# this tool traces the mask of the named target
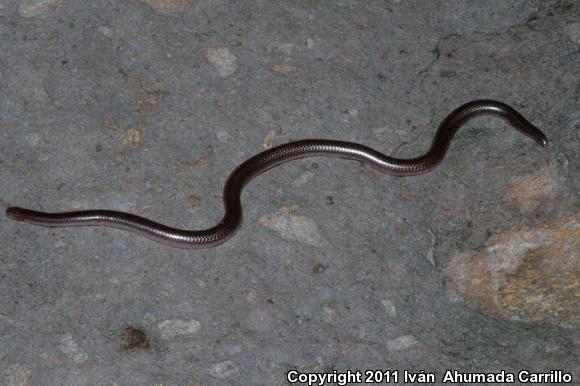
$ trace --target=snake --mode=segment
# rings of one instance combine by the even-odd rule
[[[422,174],[430,171],[442,162],[452,140],[458,129],[468,121],[478,116],[489,115],[499,117],[543,147],[547,147],[548,141],[543,132],[531,123],[513,108],[502,102],[491,100],[475,100],[462,105],[450,113],[439,126],[429,149],[426,153],[415,158],[403,159],[390,157],[378,151],[359,143],[325,139],[308,139],[294,141],[270,148],[255,155],[240,164],[228,177],[223,190],[224,216],[218,224],[210,228],[201,230],[184,230],[171,227],[131,213],[112,210],[87,210],[50,213],[15,207],[6,208],[6,214],[11,220],[49,227],[107,226],[130,231],[171,247],[187,249],[199,249],[217,246],[232,238],[242,223],[242,209],[241,194],[243,189],[253,178],[270,169],[286,162],[307,157],[319,156],[334,157],[360,161],[383,173],[396,176],[413,176]]]

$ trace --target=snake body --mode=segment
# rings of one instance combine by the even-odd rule
[[[41,212],[15,207],[7,208],[6,213],[9,218],[37,225],[52,227],[91,226],[105,226],[118,228],[135,232],[165,245],[181,248],[209,248],[220,244],[231,238],[240,226],[242,219],[241,193],[245,185],[258,175],[280,164],[297,159],[314,156],[324,156],[344,158],[361,161],[384,173],[397,176],[412,176],[428,172],[441,163],[457,130],[466,122],[475,117],[483,115],[493,115],[504,119],[515,128],[545,148],[548,139],[542,132],[511,107],[504,103],[491,100],[480,100],[467,103],[454,110],[440,125],[430,148],[425,154],[413,159],[400,159],[387,156],[369,147],[356,143],[332,140],[314,139],[295,141],[266,150],[250,158],[238,166],[229,176],[224,186],[223,197],[225,213],[221,221],[213,227],[205,230],[183,230],[170,227],[130,213],[108,210],[90,210],[56,213]]]

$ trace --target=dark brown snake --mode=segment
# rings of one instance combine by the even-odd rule
[[[51,227],[90,226],[106,226],[124,229],[137,233],[163,244],[180,248],[207,248],[221,244],[232,237],[242,222],[241,192],[245,185],[256,176],[278,165],[296,159],[313,156],[331,156],[361,161],[384,173],[399,176],[410,176],[417,175],[430,171],[442,161],[457,130],[468,120],[481,115],[494,115],[504,119],[515,128],[545,148],[548,139],[542,132],[511,107],[501,102],[490,100],[480,100],[467,103],[454,110],[440,125],[430,148],[426,154],[412,159],[398,159],[387,156],[375,150],[360,144],[340,141],[315,139],[296,141],[281,145],[262,152],[245,161],[232,172],[226,181],[223,193],[225,212],[223,219],[214,227],[204,230],[183,230],[170,227],[133,214],[109,210],[91,210],[57,213],[46,213],[11,206],[6,211],[7,216],[13,220]]]

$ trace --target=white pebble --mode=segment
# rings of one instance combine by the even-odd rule
[[[236,56],[227,48],[224,47],[220,48],[208,48],[206,51],[206,57],[210,64],[220,77],[224,78],[230,76],[236,71],[237,67],[236,61],[237,61]]]
[[[162,339],[171,339],[180,336],[192,336],[196,334],[201,327],[201,323],[196,320],[187,320],[175,319],[173,320],[166,320],[158,324],[160,335]]]
[[[240,371],[237,365],[231,361],[226,361],[222,362],[213,364],[209,371],[210,376],[220,379],[224,379],[236,377],[239,375]]]
[[[72,335],[73,334],[65,334],[61,339],[61,344],[59,347],[62,352],[76,363],[80,364],[85,362],[88,360],[88,356],[86,352],[76,343]]]

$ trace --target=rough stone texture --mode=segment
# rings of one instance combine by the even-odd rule
[[[62,0],[21,0],[19,3],[19,14],[24,17],[32,17],[41,15],[49,11],[51,7],[57,7],[62,5],[66,1]]]
[[[245,222],[235,238],[215,249],[186,251],[167,248],[120,230],[99,228],[46,229],[0,219],[0,385],[284,385],[286,370],[405,369],[435,371],[441,377],[445,369],[510,371],[564,369],[580,380],[580,330],[578,326],[578,259],[577,232],[580,183],[580,120],[578,80],[580,2],[572,0],[409,1],[67,0],[3,0],[0,9],[0,203],[54,211],[87,208],[108,208],[130,211],[180,227],[203,228],[217,224],[222,214],[221,190],[227,176],[242,160],[268,147],[303,138],[332,138],[357,141],[398,157],[414,157],[426,150],[440,121],[457,105],[476,98],[495,98],[511,104],[549,135],[550,146],[543,150],[500,120],[485,117],[470,123],[456,137],[443,164],[429,174],[411,178],[388,177],[356,162],[324,158],[299,160],[273,169],[249,184],[244,193]]]
[[[541,224],[532,229],[509,231],[496,235],[486,243],[485,248],[479,251],[464,252],[453,257],[446,268],[446,273],[452,282],[450,287],[483,313],[499,316],[504,319],[553,324],[565,327],[580,329],[580,243],[580,214],[574,218],[562,218],[551,224]]]
[[[237,68],[236,61],[237,59],[233,53],[227,48],[222,47],[216,48],[213,47],[206,49],[206,55],[208,60],[219,76],[223,78],[227,77],[231,75],[235,72]]]
[[[529,213],[537,210],[540,205],[547,204],[556,200],[558,196],[560,184],[555,169],[546,166],[536,173],[528,176],[524,176],[513,179],[503,197],[504,201],[512,204],[518,208],[524,213]]]
[[[307,217],[293,214],[298,210],[297,206],[291,208],[283,207],[276,213],[272,215],[265,215],[260,218],[260,224],[266,226],[279,234],[283,239],[300,242],[304,244],[319,247],[324,247],[326,242],[320,233],[314,221]]]
[[[193,336],[198,332],[201,327],[199,322],[195,320],[188,321],[184,320],[166,320],[158,324],[161,339],[170,339],[181,336]]]
[[[154,10],[159,13],[167,15],[188,10],[193,6],[191,0],[133,0],[143,2],[149,5]]]

